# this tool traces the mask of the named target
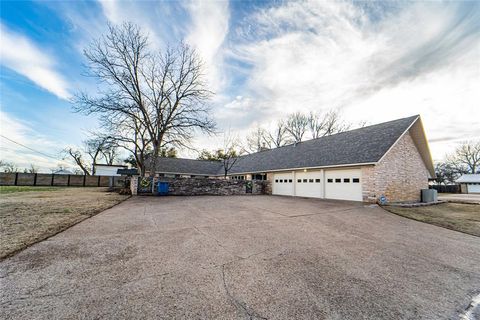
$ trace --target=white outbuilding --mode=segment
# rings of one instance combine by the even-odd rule
[[[125,169],[128,167],[125,165],[115,165],[99,164],[95,164],[95,175],[100,176],[119,176],[121,175],[117,173],[118,169]]]
[[[460,177],[460,178],[456,180],[456,183],[460,185],[461,191],[463,193],[480,193],[480,174],[465,174]]]

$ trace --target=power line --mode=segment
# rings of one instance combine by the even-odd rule
[[[7,140],[25,148],[32,151],[42,155],[49,158],[53,159],[57,161],[60,161],[65,162],[62,158],[62,160],[61,160],[45,153],[34,149],[23,144],[13,140],[1,134],[0,135],[0,136]],[[70,163],[68,162],[66,162],[66,163]]]

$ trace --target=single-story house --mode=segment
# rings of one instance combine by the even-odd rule
[[[460,185],[461,194],[462,193],[480,193],[480,174],[465,174],[458,178],[455,182]]]
[[[102,176],[118,176],[122,175],[117,173],[119,169],[127,169],[128,167],[127,165],[123,165],[117,164],[118,165],[98,164],[94,164],[95,170],[95,175]]]
[[[427,189],[429,180],[435,177],[434,168],[423,126],[419,115],[382,123],[281,147],[240,156],[228,173],[228,179],[263,180],[270,180],[273,195],[281,195],[370,202],[376,202],[382,195],[388,201],[395,202],[420,200],[421,189]],[[224,176],[223,162],[217,161],[209,161],[173,158],[159,158],[156,167],[156,174],[160,176],[173,177],[200,177],[219,178]]]

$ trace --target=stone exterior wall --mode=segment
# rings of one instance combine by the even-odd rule
[[[169,182],[169,195],[189,196],[196,195],[250,195],[271,194],[271,189],[269,181],[259,181],[253,180],[249,181],[245,180],[213,179],[199,178],[170,178],[160,177],[155,179],[161,182]],[[137,195],[137,188],[138,180],[136,177],[131,179],[131,189],[132,195]],[[252,183],[252,193],[246,193],[247,183]]]
[[[375,165],[369,165],[367,166],[362,166],[361,169],[362,192],[362,198],[364,202],[377,203],[377,196],[375,178]]]
[[[132,176],[130,180],[130,190],[132,195],[137,195],[138,193],[138,176]]]
[[[381,195],[385,196],[388,202],[420,201],[421,195],[421,189],[428,189],[428,171],[409,133],[407,132],[376,166],[366,166],[362,168],[362,176],[363,200],[367,202],[375,202],[379,199]]]

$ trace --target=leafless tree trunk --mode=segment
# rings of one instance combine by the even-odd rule
[[[238,141],[238,138],[234,136],[229,132],[224,135],[223,150],[223,155],[221,159],[223,163],[224,173],[224,177],[227,177],[228,174],[238,160],[243,150],[236,151],[241,147]]]
[[[246,149],[250,152],[258,152],[262,150],[267,149],[267,143],[269,139],[268,134],[265,129],[261,128],[262,127],[257,127],[254,131],[249,134],[246,139]]]
[[[71,157],[78,166],[83,172],[86,175],[90,175],[90,172],[88,166],[85,162],[82,152],[73,148],[69,147],[64,150],[65,153]]]
[[[326,136],[346,131],[350,128],[350,125],[344,122],[341,118],[338,112],[332,110],[324,114],[316,113],[311,112],[308,117],[308,125],[312,138],[315,139]]]
[[[292,114],[287,118],[286,123],[286,130],[293,142],[301,142],[307,130],[309,122],[307,116],[299,112],[297,112]]]
[[[265,141],[267,144],[268,148],[275,148],[283,146],[291,142],[288,137],[288,133],[285,121],[281,120],[277,122],[277,124],[275,128],[272,132],[268,132]]]
[[[2,168],[3,172],[8,173],[15,173],[19,171],[19,169],[16,164],[12,162],[8,162],[6,161],[0,160],[0,168]]]
[[[175,49],[168,49],[162,54],[151,52],[148,39],[137,26],[127,23],[119,27],[110,26],[108,34],[93,43],[84,53],[89,63],[89,74],[106,85],[95,98],[83,93],[77,95],[75,109],[86,114],[98,114],[107,127],[126,125],[129,129],[128,135],[118,130],[112,135],[120,139],[142,164],[146,165],[145,150],[151,148],[151,158],[146,169],[153,175],[161,148],[170,145],[182,147],[188,145],[196,129],[211,134],[216,126],[210,116],[207,103],[212,93],[208,90],[202,74],[202,64],[195,52],[187,46],[182,44]],[[141,137],[141,146],[137,145],[140,134]]]
[[[467,173],[473,174],[480,173],[480,140],[478,141],[471,141],[463,142],[456,150],[454,154],[449,156],[447,160],[448,163],[455,168],[457,172],[462,174]]]
[[[32,165],[31,163],[30,168],[28,168],[28,173],[38,173],[39,168],[33,164]]]

